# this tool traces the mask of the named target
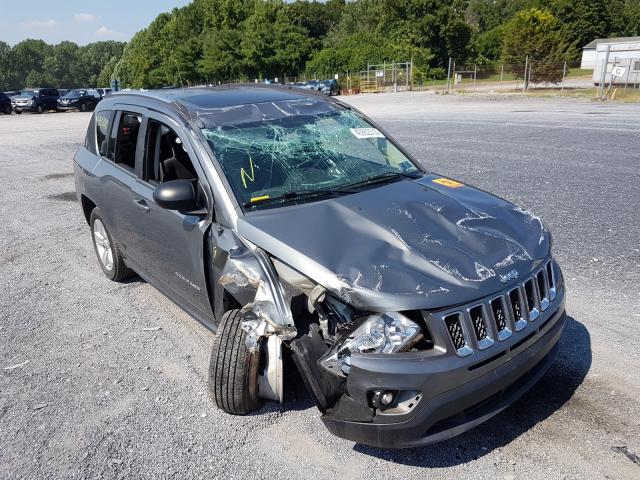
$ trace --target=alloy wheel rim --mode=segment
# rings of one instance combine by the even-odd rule
[[[93,227],[93,232],[94,240],[99,260],[106,270],[111,271],[113,268],[113,251],[105,228],[100,219],[95,219]]]

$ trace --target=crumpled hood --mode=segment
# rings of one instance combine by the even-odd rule
[[[502,289],[512,280],[503,276],[516,269],[520,279],[549,254],[549,236],[539,218],[504,200],[467,185],[448,186],[433,182],[442,177],[427,175],[417,181],[405,180],[337,198],[282,208],[275,208],[239,218],[238,231],[242,236],[326,288],[356,308],[375,310],[433,309],[468,302]]]

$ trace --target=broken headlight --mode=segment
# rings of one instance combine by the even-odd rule
[[[420,326],[399,312],[387,312],[389,313],[374,314],[369,317],[346,337],[338,341],[336,345],[326,357],[320,361],[323,366],[335,373],[340,373],[336,370],[337,366],[345,375],[351,371],[351,353],[393,353],[401,351],[407,348],[420,338],[421,330]]]

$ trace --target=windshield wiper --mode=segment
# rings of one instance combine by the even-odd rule
[[[324,197],[333,197],[351,193],[355,193],[348,190],[341,189],[329,190],[313,190],[289,191],[277,196],[271,197],[258,197],[249,202],[245,202],[242,207],[246,208],[255,207],[255,206],[275,203],[284,203],[288,201],[302,200],[311,198]]]
[[[385,172],[385,173],[378,175],[366,178],[353,183],[347,184],[340,187],[340,190],[347,189],[353,189],[353,188],[377,183],[381,183],[386,181],[395,179],[398,177],[402,177],[412,179],[416,179],[422,176],[421,172],[417,172],[413,174],[402,172]]]

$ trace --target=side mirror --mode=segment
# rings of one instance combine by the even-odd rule
[[[162,208],[170,210],[187,211],[193,210],[197,208],[197,196],[193,181],[184,180],[173,180],[162,183],[157,186],[153,194],[153,198],[156,204]]]

